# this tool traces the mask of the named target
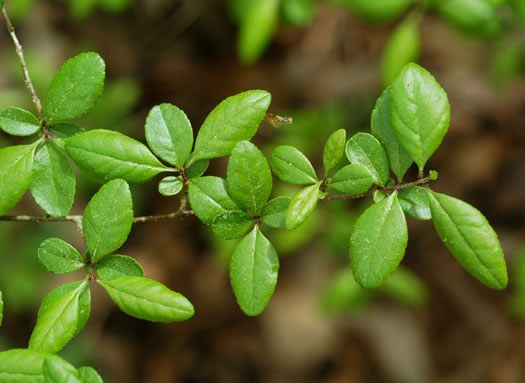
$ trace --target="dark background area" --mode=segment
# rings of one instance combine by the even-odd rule
[[[94,365],[107,382],[178,382],[419,383],[519,383],[525,381],[525,324],[508,310],[517,278],[512,271],[525,243],[525,78],[523,68],[510,74],[495,72],[494,61],[502,47],[512,39],[525,55],[525,27],[517,27],[504,39],[479,38],[461,34],[429,10],[421,26],[423,45],[419,63],[434,75],[449,95],[452,117],[448,135],[427,166],[441,174],[432,189],[463,199],[481,210],[498,233],[508,264],[511,280],[508,290],[497,291],[487,288],[464,271],[440,241],[431,223],[409,219],[409,242],[403,265],[415,273],[425,284],[429,296],[426,304],[414,308],[378,293],[364,308],[326,315],[319,309],[321,292],[334,273],[349,266],[347,245],[349,233],[363,202],[323,203],[307,224],[296,232],[268,232],[282,260],[276,292],[263,314],[253,319],[242,314],[230,288],[227,265],[234,242],[219,240],[195,218],[134,225],[129,240],[119,252],[134,257],[143,265],[147,278],[156,279],[186,296],[195,306],[196,315],[186,323],[156,324],[132,318],[119,311],[99,286],[92,286],[92,313],[85,330],[59,354],[77,366]],[[168,101],[185,111],[196,130],[213,107],[226,97],[248,89],[265,89],[272,93],[271,113],[293,117],[295,123],[278,128],[264,122],[254,140],[268,155],[277,144],[288,143],[306,152],[320,170],[323,143],[332,131],[344,127],[348,137],[359,131],[369,131],[371,111],[382,90],[379,74],[382,48],[398,20],[384,24],[370,23],[339,7],[320,2],[313,23],[300,29],[281,25],[265,54],[252,66],[241,65],[234,50],[237,31],[224,0],[139,0],[118,14],[96,10],[83,20],[74,20],[64,2],[37,0],[16,24],[39,95],[45,100],[45,90],[56,69],[68,58],[82,51],[95,50],[107,61],[106,88],[94,111],[78,122],[87,129],[105,128],[118,130],[144,142],[144,119],[152,106]],[[51,235],[67,240],[81,250],[83,245],[72,223],[0,223],[0,285],[5,301],[5,319],[0,331],[0,349],[26,347],[42,297],[51,289],[78,276],[57,276],[43,273],[35,257],[38,244]],[[0,33],[0,109],[13,105],[32,109],[7,31]],[[155,181],[133,187],[135,215],[158,214],[177,210],[178,197],[161,197],[156,188]],[[79,214],[98,186],[78,172],[74,214]],[[28,195],[10,213],[43,214]],[[227,158],[213,161],[206,174],[224,176]],[[0,146],[24,141],[1,135]],[[296,191],[276,182],[274,190],[287,194]],[[413,168],[407,180],[417,177]]]

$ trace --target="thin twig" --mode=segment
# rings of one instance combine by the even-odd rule
[[[21,67],[23,72],[25,85],[31,94],[32,100],[37,110],[38,114],[39,121],[43,123],[43,111],[40,99],[37,95],[30,77],[24,55],[22,47],[19,41],[15,32],[15,28],[11,22],[7,13],[5,7],[2,9],[2,13],[5,19],[7,28],[10,35],[12,39],[16,49],[16,53],[19,59]],[[45,133],[45,127],[43,127],[44,131]]]

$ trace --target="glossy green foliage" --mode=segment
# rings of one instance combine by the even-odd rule
[[[0,149],[0,178],[3,182],[0,182],[0,215],[2,215],[20,200],[30,185],[31,179],[35,145],[20,145],[16,146],[12,146]]]
[[[414,0],[330,0],[333,2],[345,5],[359,15],[375,22],[383,22],[391,20],[399,16],[410,4]]]
[[[429,220],[432,218],[426,188],[418,186],[410,186],[410,187],[399,190],[398,195],[399,202],[404,212],[412,217],[416,219],[423,220]]]
[[[281,196],[273,199],[267,202],[263,208],[261,214],[261,219],[263,223],[273,228],[285,228],[285,221],[287,210],[291,200],[287,197]]]
[[[392,130],[400,145],[418,166],[421,175],[425,164],[441,143],[448,129],[450,118],[450,109],[446,93],[433,76],[423,68],[416,64],[411,63],[405,66],[400,74],[392,84],[392,88],[390,96],[391,108],[391,118]]]
[[[98,278],[103,281],[107,281],[127,276],[133,276],[144,277],[144,271],[138,262],[134,259],[128,256],[122,255],[111,255],[106,257],[105,257],[96,263],[95,267]]]
[[[239,211],[240,209],[231,199],[226,190],[226,181],[220,177],[208,176],[192,179],[189,184],[189,197],[190,203],[195,214],[204,224],[212,224],[217,216],[228,211]]]
[[[446,195],[428,191],[433,223],[439,236],[445,245],[467,271],[488,286],[497,289],[502,289],[506,287],[508,282],[507,272],[504,258],[500,243],[496,234],[482,213],[472,206],[460,200]]]
[[[395,79],[406,64],[417,61],[420,54],[422,42],[419,30],[419,21],[414,17],[409,17],[397,26],[388,39],[384,48],[381,60],[381,76],[383,85],[388,86]]]
[[[317,182],[318,179],[311,163],[305,155],[293,146],[284,145],[276,147],[270,156],[270,166],[275,175],[284,182],[295,184],[309,184]]]
[[[70,210],[74,201],[76,182],[75,175],[68,159],[64,152],[52,141],[46,140],[43,145],[39,146],[35,154],[34,159],[31,185],[30,190],[35,200],[42,209],[51,216],[58,217],[65,216]]]
[[[247,211],[259,214],[264,204],[270,196],[272,189],[272,175],[268,164],[265,158],[255,145],[247,141],[241,141],[233,150],[228,164],[227,173],[227,189],[228,193],[234,202],[240,207]]]
[[[37,322],[30,339],[29,344],[29,348],[41,351],[55,353],[62,349],[73,337],[77,333],[77,329],[79,325],[79,302],[81,293],[87,288],[87,282],[83,282],[76,285],[75,288],[65,291],[61,290],[61,294],[48,295],[42,304],[38,314]],[[54,290],[60,289],[60,287]]]
[[[444,0],[435,3],[442,17],[455,26],[466,32],[479,35],[492,36],[498,33],[502,30],[503,25],[497,10],[488,0]]]
[[[193,144],[193,131],[190,123],[184,112],[175,106],[168,104],[162,104],[152,108],[148,115],[145,126],[145,135],[149,146],[158,157],[180,169],[183,167],[190,154]]]
[[[157,322],[170,322],[186,320],[193,316],[194,312],[193,306],[184,296],[169,289],[160,283],[143,277],[135,276],[127,276],[105,281],[99,280],[97,282],[104,287],[112,299],[123,312],[136,318]]]
[[[202,159],[204,160],[198,160],[191,164],[185,171],[185,175],[189,178],[196,178],[201,176],[205,173],[209,166],[209,162],[211,162],[207,159]]]
[[[183,189],[184,185],[183,181],[181,177],[172,176],[168,176],[163,178],[159,183],[158,187],[159,193],[165,196],[172,196],[178,194]]]
[[[34,114],[23,109],[15,107],[10,107],[3,111],[0,117],[0,128],[5,132],[11,135],[18,136],[29,136],[36,133],[40,130],[40,122]]]
[[[43,366],[43,375],[46,383],[83,383],[79,378],[76,369],[71,365],[62,363],[62,361],[55,359],[45,359]]]
[[[391,110],[390,99],[391,87],[387,87],[383,92],[381,96],[377,101],[371,117],[371,133],[379,140],[386,152],[391,169],[400,182],[403,178],[403,177],[410,166],[413,162],[409,155],[400,146],[393,132],[391,124]]]
[[[414,274],[405,268],[399,267],[380,287],[381,292],[391,297],[397,301],[410,306],[419,307],[424,305],[427,303],[429,294],[427,289],[423,282]]]
[[[66,141],[65,148],[69,155],[82,171],[94,179],[102,183],[117,178],[121,178],[131,184],[143,183],[148,181],[160,172],[171,170],[164,166],[151,152],[145,145],[118,132],[106,130],[93,130],[70,138]]]
[[[251,316],[259,315],[265,308],[273,294],[277,281],[279,265],[278,255],[270,242],[261,232],[258,226],[255,226],[252,231],[241,240],[234,249],[230,264],[230,278],[232,287],[240,307],[245,314]]]
[[[120,179],[116,179],[105,184],[100,189],[92,198],[86,207],[83,217],[83,229],[86,245],[91,255],[91,260],[95,261],[121,247],[126,240],[130,232],[133,221],[133,210],[131,193],[128,184],[124,181]]]
[[[48,127],[48,130],[51,136],[61,139],[66,139],[74,136],[81,133],[85,132],[85,129],[77,125],[69,123],[57,123]]]
[[[348,140],[345,151],[349,161],[353,164],[359,164],[366,168],[372,177],[374,183],[383,187],[389,179],[389,162],[385,151],[379,141],[373,136],[367,133],[357,133]]]
[[[241,211],[230,211],[219,215],[214,220],[212,226],[213,231],[220,237],[224,239],[233,239],[240,238],[250,230],[254,223],[253,217],[246,213]]]
[[[51,82],[48,90],[47,99],[46,119],[47,123],[52,123],[58,121],[69,120],[77,118],[89,111],[94,105],[101,93],[103,88],[105,75],[105,63],[97,53],[89,52],[75,56],[63,64]]]
[[[0,353],[0,381],[4,383],[48,383],[44,377],[43,367],[46,360],[51,360],[65,366],[70,364],[53,354],[37,350],[27,349],[12,349]]]
[[[367,192],[372,185],[373,181],[371,174],[364,166],[357,164],[351,164],[342,168],[329,180],[328,187],[343,193],[355,195],[361,194]]]
[[[311,23],[315,16],[315,7],[314,0],[282,0],[281,7],[283,18],[289,23],[296,26],[305,26]]]
[[[250,6],[247,8],[245,13],[241,15],[239,22],[239,27],[237,47],[238,55],[241,61],[247,64],[253,63],[261,56],[271,39],[276,28],[279,15],[279,0],[255,0],[250,2]]]
[[[200,129],[196,138],[194,151],[191,156],[188,164],[192,164],[196,161],[202,159],[210,159],[229,155],[238,142],[251,139],[255,134],[261,121],[264,117],[271,101],[271,96],[268,92],[261,90],[251,90],[229,97],[224,100],[208,115]]]
[[[42,242],[38,250],[38,258],[40,262],[48,271],[56,273],[69,273],[78,270],[86,264],[84,260],[78,251],[66,242],[57,238],[48,238]]]
[[[317,205],[319,198],[321,181],[320,181],[315,184],[305,188],[296,193],[291,200],[286,213],[285,221],[286,229],[291,230],[295,229],[305,222],[305,221],[312,213]]]
[[[353,226],[350,241],[350,256],[352,268],[357,282],[364,288],[374,288],[380,286],[394,271],[398,266],[404,255],[408,237],[406,219],[397,199],[397,192],[393,192],[390,196],[371,206],[361,215]]]
[[[324,173],[325,177],[327,176],[329,171],[335,167],[341,160],[343,157],[345,152],[346,138],[346,131],[343,129],[339,129],[331,134],[324,146],[323,153],[323,159]]]
[[[77,374],[79,378],[82,383],[103,383],[103,381],[99,374],[98,374],[96,370],[91,367],[81,367],[77,369]]]

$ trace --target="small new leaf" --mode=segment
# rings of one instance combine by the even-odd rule
[[[399,202],[404,212],[412,217],[416,219],[423,220],[428,220],[432,219],[429,202],[426,189],[422,187],[418,186],[411,186],[404,189],[399,190],[398,195]]]
[[[318,179],[314,169],[307,157],[295,147],[284,145],[274,149],[270,158],[270,166],[275,175],[283,181],[294,184],[309,184],[317,182]]]
[[[163,166],[145,145],[118,132],[105,130],[93,130],[70,138],[66,141],[65,148],[69,155],[82,171],[99,182],[104,183],[112,179],[121,178],[131,184],[137,184],[146,182],[159,173],[173,169]]]
[[[293,230],[302,224],[312,213],[317,205],[319,198],[319,189],[321,182],[316,183],[301,190],[294,195],[288,207],[285,220],[286,228],[288,230]]]
[[[178,194],[182,190],[184,185],[183,181],[181,177],[172,176],[168,176],[163,178],[159,183],[158,188],[160,194],[164,196],[172,196]]]
[[[126,276],[108,281],[97,280],[97,282],[104,287],[112,299],[123,312],[136,318],[157,322],[166,322],[183,321],[188,319],[194,315],[194,309],[191,303],[182,295],[169,289],[160,283],[143,277],[135,276]]]
[[[346,131],[343,129],[339,129],[331,134],[328,139],[324,147],[323,154],[323,160],[325,178],[327,176],[329,171],[337,165],[344,156],[346,140]]]
[[[71,120],[77,118],[85,114],[92,108],[99,97],[103,89],[105,74],[105,64],[102,58],[96,53],[90,52],[75,56],[64,63],[51,82],[48,90],[47,99],[46,122],[51,123],[56,121]]]
[[[228,163],[227,174],[227,189],[228,193],[237,205],[247,211],[250,211],[256,214],[260,213],[263,206],[270,196],[272,188],[272,175],[268,164],[265,158],[255,145],[247,141],[242,141],[233,148],[231,157]]]
[[[350,241],[350,256],[352,268],[356,280],[363,288],[374,288],[380,286],[394,271],[398,266],[404,255],[408,239],[406,219],[397,199],[397,191],[388,197],[369,207],[358,219],[353,226]]]
[[[78,251],[66,242],[57,238],[48,238],[42,242],[38,250],[38,258],[40,262],[48,271],[61,274],[73,272],[79,269],[85,265],[85,263],[82,257]]]
[[[195,214],[204,224],[212,224],[217,216],[228,211],[240,211],[239,207],[231,199],[226,190],[226,184],[225,180],[219,177],[209,176],[192,179],[189,184],[189,197],[190,203]]]
[[[391,112],[390,99],[391,87],[387,87],[383,92],[381,96],[377,101],[371,117],[371,133],[379,140],[386,152],[389,160],[390,167],[400,182],[404,175],[413,162],[409,155],[401,148],[392,130],[390,116]]]
[[[194,162],[188,167],[187,167],[185,171],[185,175],[189,178],[194,178],[201,177],[209,167],[209,162],[211,162],[207,159],[202,159],[204,160],[198,160]]]
[[[76,334],[79,321],[79,298],[84,289],[87,288],[87,282],[82,282],[75,288],[58,297],[51,303],[43,304],[38,314],[37,322],[30,339],[29,344],[29,348],[31,349],[53,353],[60,351]]]
[[[40,123],[37,117],[30,112],[20,108],[14,107],[10,107],[3,111],[0,117],[0,128],[5,132],[11,135],[18,136],[30,136],[40,130]]]
[[[111,255],[106,257],[105,257],[95,264],[96,272],[100,280],[107,281],[126,276],[133,276],[144,277],[144,271],[138,262],[134,259],[128,256],[122,255]]]
[[[390,96],[391,106],[391,118],[392,130],[400,145],[418,166],[421,175],[425,164],[441,143],[448,129],[450,118],[450,108],[446,93],[433,76],[423,68],[416,64],[411,63],[406,65],[393,83]]]
[[[500,243],[495,232],[481,212],[472,206],[460,200],[443,194],[427,191],[434,225],[439,236],[445,245],[452,253],[463,267],[470,273],[488,286],[497,289],[502,289],[507,286],[508,280],[506,265]]]
[[[255,134],[260,123],[263,119],[269,106],[271,100],[271,96],[268,92],[261,90],[251,90],[229,97],[221,102],[207,117],[200,129],[196,139],[194,151],[190,158],[188,165],[192,164],[196,161],[202,159],[210,159],[229,155],[238,142],[251,139]]]
[[[273,228],[281,229],[285,227],[285,223],[286,213],[291,200],[290,198],[284,196],[280,196],[273,199],[267,202],[263,208],[261,214],[261,221],[265,224]]]
[[[35,145],[19,145],[17,146],[10,146],[0,150],[0,180],[3,180],[0,183],[0,215],[2,215],[20,200],[28,188],[31,182],[32,170]]]
[[[358,164],[364,166],[370,173],[374,183],[384,187],[389,178],[389,163],[387,155],[380,142],[373,136],[367,133],[357,133],[348,140],[346,147],[346,154],[349,160],[353,164]]]
[[[373,181],[371,174],[364,166],[357,164],[350,164],[340,169],[328,182],[328,186],[346,194],[356,195],[364,193],[368,191],[372,185]]]
[[[105,184],[100,189],[92,198],[86,207],[83,217],[83,231],[86,245],[91,255],[91,261],[95,261],[121,247],[128,237],[133,221],[133,210],[131,193],[128,185],[124,180],[116,179]]]
[[[32,179],[30,189],[33,196],[38,205],[51,216],[56,217],[61,217],[67,215],[71,208],[74,200],[76,181],[74,172],[66,155],[56,145],[53,141],[48,140],[41,146],[37,149],[34,159]]]
[[[241,309],[246,315],[253,316],[259,315],[265,308],[273,294],[277,281],[279,266],[279,261],[277,253],[270,242],[261,232],[257,225],[252,231],[241,240],[235,248],[230,263],[230,278],[232,287],[238,303]]]
[[[170,104],[162,104],[152,108],[147,118],[145,126],[145,135],[149,146],[157,156],[180,169],[183,167],[190,154],[193,144],[193,131],[190,123],[184,112],[175,106]]]
[[[212,225],[213,231],[220,237],[227,240],[240,238],[250,230],[254,223],[253,217],[244,212],[236,211],[231,212],[226,212],[216,217]]]

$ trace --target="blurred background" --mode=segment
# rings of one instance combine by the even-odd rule
[[[195,218],[134,225],[130,238],[119,252],[134,257],[143,265],[147,277],[158,280],[192,300],[197,314],[187,322],[157,325],[123,315],[97,284],[92,286],[92,314],[84,331],[59,353],[73,365],[93,365],[107,382],[133,382],[390,383],[519,383],[525,381],[525,8],[524,0],[330,0],[4,0],[24,49],[36,90],[44,101],[50,79],[65,60],[82,51],[98,51],[107,62],[106,87],[94,110],[77,122],[86,129],[115,129],[144,142],[144,120],[151,107],[167,101],[185,110],[196,131],[212,108],[226,97],[248,89],[266,89],[274,96],[269,112],[293,118],[293,123],[277,126],[264,121],[254,139],[267,155],[279,144],[292,144],[308,155],[320,170],[323,144],[331,132],[344,127],[348,135],[370,130],[370,115],[377,98],[406,62],[416,61],[429,70],[446,90],[451,106],[452,119],[448,134],[426,168],[439,170],[440,179],[432,184],[433,189],[460,198],[482,210],[499,235],[509,267],[510,287],[502,292],[488,289],[462,269],[438,238],[431,223],[408,219],[409,243],[402,267],[380,289],[366,292],[357,286],[349,270],[348,237],[357,215],[372,202],[368,200],[324,202],[303,226],[291,232],[266,230],[282,260],[276,292],[262,316],[250,319],[239,310],[229,283],[228,260],[236,241],[222,241]],[[79,277],[46,274],[37,261],[36,252],[41,240],[55,235],[83,249],[82,241],[72,223],[26,223],[0,222],[0,286],[5,302],[4,322],[0,330],[0,350],[27,346],[41,299],[54,287]],[[15,105],[33,110],[8,33],[0,32],[0,110]],[[175,211],[178,206],[178,197],[161,197],[155,185],[158,180],[133,187],[135,216]],[[99,186],[77,172],[77,195],[72,213],[81,215],[84,206]],[[43,214],[28,194],[9,214]],[[225,176],[226,158],[213,161],[207,174]],[[293,195],[297,190],[275,180],[275,194]],[[0,147],[27,141],[0,134]],[[416,179],[414,168],[406,179]]]

